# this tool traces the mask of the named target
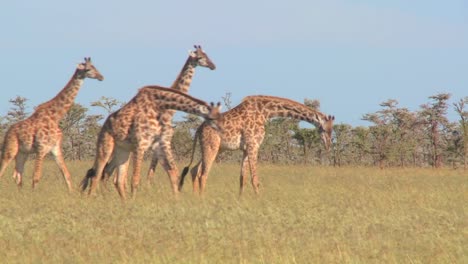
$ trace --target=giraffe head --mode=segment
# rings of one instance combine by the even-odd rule
[[[104,78],[91,62],[91,58],[90,57],[86,57],[84,58],[85,62],[78,64],[77,69],[77,73],[79,77],[83,79],[85,78],[89,78],[96,79],[100,81],[102,81]]]
[[[200,106],[200,109],[199,109],[202,114],[204,114],[205,119],[210,120],[216,120],[220,118],[221,114],[221,103],[219,102],[215,105],[212,101],[209,106]]]
[[[203,106],[203,107],[204,108],[199,110],[204,114],[205,114],[204,118],[206,119],[208,124],[214,128],[219,131],[222,131],[222,127],[220,126],[220,122],[217,121],[221,119],[222,116],[221,111],[222,106],[220,102],[219,102],[215,105],[212,101],[208,107]]]
[[[322,122],[319,128],[319,132],[322,140],[325,146],[325,148],[328,152],[329,151],[331,144],[332,135],[333,127],[333,123],[335,119],[335,117],[330,115],[326,116],[325,116],[324,120],[322,120]]]
[[[216,68],[215,64],[211,61],[207,54],[203,51],[200,45],[194,45],[195,49],[195,51],[190,51],[189,54],[195,66],[199,66],[206,67],[212,70],[213,70]]]

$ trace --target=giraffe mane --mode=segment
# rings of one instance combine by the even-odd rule
[[[247,96],[242,99],[242,102],[255,99],[267,99],[273,101],[280,101],[287,102],[293,104],[302,104],[296,101],[286,98],[274,96],[266,95],[250,95],[252,96]]]
[[[304,109],[304,111],[310,112],[310,111],[314,113],[314,115],[318,122],[323,122],[327,120],[327,115],[315,109],[309,107],[299,102],[286,98],[274,96],[266,95],[250,95],[252,96],[247,96],[243,98],[241,104],[247,102],[257,100],[263,100],[261,99],[267,100],[273,102],[279,102],[288,104],[294,106],[299,107]]]
[[[189,94],[181,92],[181,91],[171,88],[154,85],[149,85],[141,88],[140,88],[138,93],[142,92],[144,90],[157,90],[167,92],[170,94],[176,94],[182,97],[190,98],[192,100],[198,103],[203,105],[208,106],[208,103],[204,101],[189,95]]]

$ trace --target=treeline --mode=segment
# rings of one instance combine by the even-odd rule
[[[259,153],[259,160],[264,162],[340,166],[350,165],[356,166],[401,167],[438,167],[468,168],[468,95],[455,103],[449,104],[450,95],[443,93],[428,97],[427,103],[420,106],[419,110],[411,111],[399,105],[397,100],[391,99],[381,103],[381,108],[378,112],[363,114],[362,119],[369,122],[369,126],[354,127],[347,124],[334,124],[333,147],[330,152],[325,152],[316,128],[301,128],[298,121],[281,118],[273,119],[268,123],[265,138]],[[104,115],[93,115],[88,113],[90,109],[80,104],[75,104],[60,124],[64,135],[63,148],[66,160],[86,160],[94,158],[96,139],[102,124],[107,115],[121,107],[124,103],[108,97],[103,97],[89,106],[104,109]],[[180,120],[174,121],[175,131],[173,139],[174,153],[179,160],[187,160],[191,153],[194,132],[203,120],[194,115],[186,115]],[[10,100],[11,108],[4,116],[0,116],[0,135],[2,139],[9,126],[29,116],[26,98],[18,96]],[[240,161],[241,151],[233,152],[221,152],[218,156],[217,161]],[[305,99],[304,104],[314,109],[320,109],[320,103],[316,100]],[[455,111],[459,120],[455,122],[448,122],[447,111]],[[229,92],[222,98],[227,109],[232,107]]]

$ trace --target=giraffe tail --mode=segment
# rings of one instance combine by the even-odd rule
[[[202,126],[204,125],[201,125],[197,130],[194,137],[194,141],[192,149],[191,159],[188,165],[185,167],[184,168],[181,174],[179,182],[178,190],[181,191],[184,183],[185,178],[193,161],[196,147],[197,141],[202,130]]]
[[[92,168],[88,170],[86,175],[83,179],[80,184],[80,188],[82,191],[83,192],[86,190],[89,185],[91,178],[95,177],[96,176],[96,172],[94,168]]]
[[[182,173],[180,177],[179,186],[178,188],[180,192],[183,186],[186,175],[188,173],[190,166],[191,165],[189,165],[185,167],[182,172]]]

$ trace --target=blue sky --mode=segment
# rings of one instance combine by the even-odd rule
[[[89,0],[76,1],[50,0],[34,1],[16,0],[0,4],[0,41],[2,92],[0,103],[0,115],[5,115],[11,105],[7,102],[18,95],[28,98],[30,108],[50,99],[67,83],[77,64],[86,56],[92,57],[94,64],[106,78],[103,82],[86,80],[76,100],[87,107],[102,96],[112,97],[125,102],[135,95],[139,87],[149,84],[169,86],[178,74],[193,44],[201,44],[218,68],[214,71],[198,67],[189,93],[206,101],[219,101],[227,92],[231,93],[234,106],[244,97],[255,93],[285,97],[301,102],[306,98],[320,100],[322,112],[336,116],[337,122],[355,125],[369,125],[361,119],[364,114],[380,110],[379,104],[388,99],[397,99],[402,107],[417,110],[420,105],[429,101],[428,96],[444,92],[452,94],[452,103],[468,95],[468,0],[416,0],[370,1],[319,0],[259,1],[248,0],[226,1],[205,0],[189,1],[153,1]],[[448,114],[452,121],[456,121],[456,115],[451,107]]]

